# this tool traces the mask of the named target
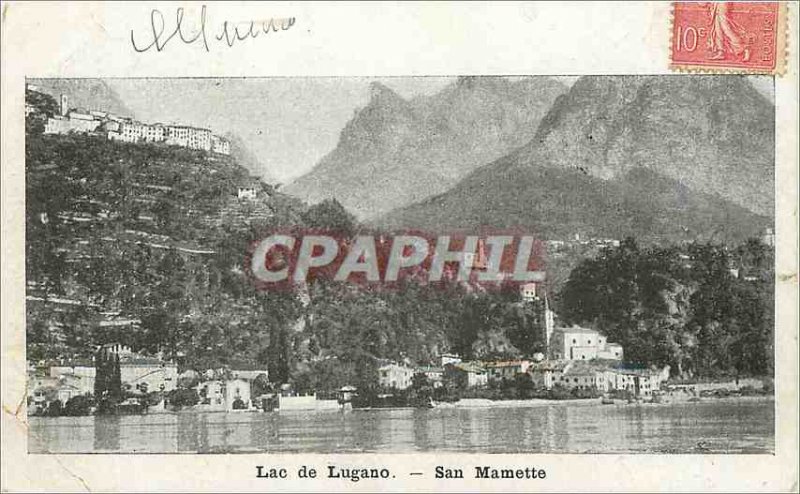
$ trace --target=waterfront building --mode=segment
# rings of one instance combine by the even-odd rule
[[[168,392],[177,388],[177,381],[178,377],[177,364],[165,361],[160,358],[147,356],[133,352],[129,346],[118,344],[108,344],[101,347],[101,353],[106,357],[115,357],[119,359],[120,380],[123,386],[146,392],[159,391]]]
[[[620,345],[608,342],[604,335],[592,329],[576,327],[570,328],[555,328],[549,343],[549,351],[551,359],[582,360],[590,360],[595,358],[621,360],[623,356],[623,350]]]
[[[235,379],[242,379],[248,381],[254,381],[259,375],[263,375],[267,379],[269,374],[266,368],[261,368],[245,366],[240,366],[235,369],[231,369],[230,372],[231,376]]]
[[[488,374],[482,364],[478,362],[462,362],[458,363],[445,365],[445,370],[444,379],[454,383],[459,388],[482,387],[488,385]]]
[[[511,361],[507,361],[493,362],[486,365],[486,369],[488,373],[488,379],[492,381],[511,380],[518,374],[523,374],[527,372],[532,363],[530,360],[513,360]]]
[[[251,394],[250,383],[243,379],[230,379],[226,380],[214,380],[201,383],[198,387],[198,394],[200,397],[200,404],[212,410],[223,410],[227,411],[241,409],[247,409],[251,408]]]
[[[416,369],[416,372],[424,374],[433,387],[436,388],[443,386],[444,369],[443,367],[427,366],[421,366]]]
[[[149,391],[159,391],[168,392],[177,388],[177,364],[170,362],[165,362],[157,358],[138,355],[132,355],[120,359],[120,372],[123,385],[129,384],[136,388]]]
[[[57,382],[51,385],[41,386],[35,389],[31,405],[31,412],[37,413],[45,410],[52,403],[56,401],[60,402],[62,406],[66,404],[73,397],[82,395],[79,389],[72,385],[61,382]]]
[[[539,388],[551,389],[557,382],[560,382],[562,377],[572,363],[572,361],[558,360],[545,360],[541,362],[533,363],[528,369],[535,386]]]
[[[282,411],[325,410],[334,410],[340,408],[339,397],[341,393],[337,393],[337,399],[323,399],[315,393],[303,395],[284,395],[282,392],[278,397],[278,409]]]
[[[616,389],[630,391],[634,396],[641,397],[649,397],[656,391],[660,389],[663,382],[667,380],[669,376],[669,365],[661,369],[619,369],[616,373]]]
[[[381,387],[398,389],[399,390],[406,389],[411,386],[414,373],[414,369],[410,367],[392,362],[389,362],[379,367],[378,371],[379,377],[379,383]]]
[[[54,365],[49,368],[49,377],[58,379],[78,389],[79,394],[89,394],[94,393],[94,389],[96,376],[96,368],[92,365],[81,363],[65,363],[67,364]]]
[[[557,383],[568,389],[593,390],[604,392],[614,389],[613,377],[615,376],[613,369],[608,366],[605,362],[589,362],[581,360],[571,361],[569,365],[565,368]],[[608,381],[611,376],[611,382]]]

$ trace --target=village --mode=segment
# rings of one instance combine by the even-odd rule
[[[178,364],[160,354],[143,355],[122,344],[108,344],[98,348],[91,361],[41,361],[28,363],[28,400],[30,413],[36,415],[54,415],[69,409],[70,401],[102,395],[108,390],[109,383],[116,379],[122,393],[121,412],[148,413],[186,408],[203,411],[335,410],[350,407],[359,390],[349,384],[337,390],[320,390],[299,394],[286,382],[271,387],[267,365],[260,368],[179,369]],[[623,348],[595,330],[581,327],[555,327],[555,315],[545,303],[545,335],[548,354],[537,353],[527,358],[500,361],[466,360],[455,354],[443,353],[434,361],[417,366],[413,362],[381,360],[378,367],[378,386],[384,398],[408,390],[423,376],[426,384],[435,390],[450,387],[469,393],[511,382],[522,377],[529,380],[534,389],[545,391],[560,389],[569,397],[608,396],[615,394],[634,400],[655,400],[669,376],[669,368],[634,368],[623,363]],[[520,304],[540,301],[541,287],[536,283],[520,285]],[[186,391],[197,398],[185,401]]]
[[[110,140],[132,143],[162,143],[192,149],[208,151],[226,155],[230,154],[230,141],[214,134],[208,129],[193,126],[177,124],[145,123],[126,116],[119,116],[107,111],[71,108],[69,96],[61,93],[58,113],[48,117],[44,127],[43,134],[59,134],[82,133],[104,137]],[[31,105],[26,103],[26,117],[37,110]],[[28,84],[25,90],[33,92],[40,92],[39,87]]]

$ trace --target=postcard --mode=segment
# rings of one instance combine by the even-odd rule
[[[2,487],[3,491],[298,492],[798,491],[797,146],[798,124],[797,5],[778,2],[222,3],[215,2],[3,3],[2,150]]]

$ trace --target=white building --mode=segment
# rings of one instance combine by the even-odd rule
[[[549,347],[550,358],[572,360],[589,360],[597,358],[619,360],[623,359],[623,350],[621,346],[615,343],[609,343],[604,335],[595,330],[577,327],[570,328],[557,328],[553,331]]]
[[[237,191],[237,199],[254,200],[257,198],[257,189],[252,186],[245,186],[243,187],[239,187]]]
[[[59,379],[67,384],[74,386],[78,390],[79,394],[93,394],[94,390],[96,375],[96,368],[93,366],[79,365],[58,365],[49,367],[49,377]]]
[[[168,392],[177,388],[177,363],[163,361],[159,358],[145,356],[132,352],[129,346],[118,344],[103,345],[103,350],[106,355],[114,355],[119,357],[121,385],[147,392],[159,391]]]
[[[439,355],[439,365],[443,367],[448,364],[457,364],[462,362],[462,358],[459,355],[447,353]]]
[[[427,366],[417,367],[416,372],[421,373],[425,375],[431,385],[435,388],[441,387],[443,384],[444,368],[442,367]]]
[[[762,236],[762,242],[767,245],[771,247],[774,247],[775,241],[775,237],[774,232],[772,228],[766,228],[764,233]]]
[[[66,134],[72,132],[90,132],[97,131],[102,125],[108,139],[131,143],[144,142],[155,143],[160,142],[192,149],[211,151],[226,155],[230,154],[230,142],[226,139],[212,134],[209,129],[177,124],[165,126],[159,123],[150,124],[133,120],[129,118],[117,116],[101,110],[94,110],[87,112],[80,112],[69,109],[69,96],[61,94],[60,114],[48,119],[44,129],[44,134]]]
[[[379,385],[385,388],[392,388],[400,390],[405,389],[411,386],[414,373],[414,369],[409,367],[392,362],[379,367],[378,371],[379,377]]]
[[[603,393],[613,391],[628,391],[635,396],[650,397],[654,391],[659,390],[662,384],[669,376],[669,366],[659,369],[629,369],[613,367],[606,364],[583,361],[562,361],[548,363],[544,366],[535,365],[532,369],[532,375],[535,383],[542,385],[549,389],[558,384],[568,389],[595,390]]]
[[[211,138],[211,142],[212,150],[216,153],[227,155],[230,154],[230,142],[226,139],[212,134]]]
[[[537,284],[533,282],[523,284],[519,287],[521,299],[525,302],[530,302],[534,301],[538,299],[537,290]]]
[[[198,385],[198,393],[200,397],[200,404],[214,410],[224,410],[228,411],[236,409],[250,409],[252,405],[250,383],[243,379],[231,379],[229,380],[217,380],[207,381]],[[236,408],[237,404],[244,408]]]
[[[110,122],[108,126],[108,139],[115,140],[134,143],[139,142],[163,142],[165,139],[165,128],[160,124],[149,125],[138,121],[123,121],[121,122]]]
[[[48,118],[44,131],[45,134],[67,134],[73,132],[93,132],[99,128],[101,121],[92,118],[86,119],[83,114],[79,114],[72,112],[67,117],[61,116],[56,116]]]

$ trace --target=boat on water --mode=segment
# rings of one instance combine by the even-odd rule
[[[609,397],[607,397],[605,396],[601,398],[601,404],[608,405],[610,405],[615,404],[615,400]]]

